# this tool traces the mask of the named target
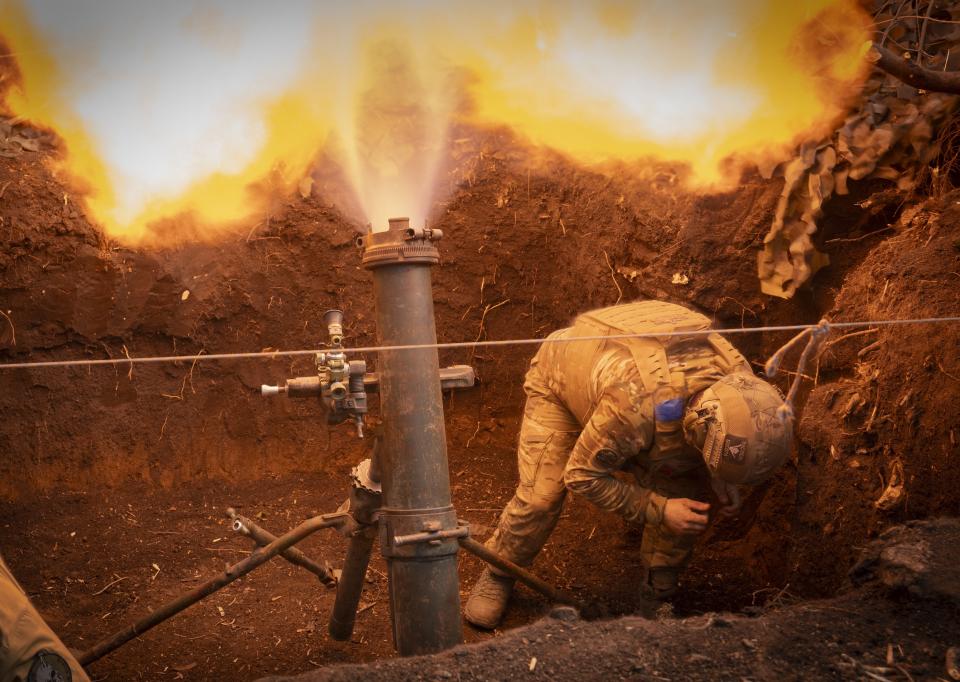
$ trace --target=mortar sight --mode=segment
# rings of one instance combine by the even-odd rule
[[[332,309],[323,314],[323,322],[327,327],[330,341],[333,346],[338,346],[342,345],[343,337],[343,312],[336,309]]]
[[[348,395],[348,390],[346,385],[341,382],[332,382],[330,385],[330,397],[335,400],[344,400]]]

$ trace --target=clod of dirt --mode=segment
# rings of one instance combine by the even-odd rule
[[[883,533],[879,539],[867,546],[861,559],[851,571],[851,578],[857,585],[874,579],[896,591],[904,590],[913,595],[929,598],[949,599],[960,605],[960,520],[948,518],[928,521],[911,522],[904,526],[896,526]]]

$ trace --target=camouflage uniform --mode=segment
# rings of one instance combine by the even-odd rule
[[[0,557],[0,682],[90,682],[80,665],[32,606],[28,598]]]
[[[707,501],[711,480],[700,452],[685,442],[680,421],[656,424],[654,417],[655,394],[668,387],[685,400],[730,373],[752,371],[743,356],[718,334],[657,338],[649,339],[608,339],[544,344],[531,363],[524,386],[527,397],[518,448],[520,482],[515,495],[505,508],[488,546],[521,566],[529,565],[542,548],[558,521],[567,489],[584,497],[602,509],[622,515],[628,522],[644,526],[642,554],[647,571],[646,583],[660,596],[667,596],[675,588],[677,576],[689,560],[695,537],[672,535],[662,524],[664,506],[668,498],[683,497]],[[647,301],[598,310],[579,316],[571,327],[557,331],[549,338],[562,338],[702,330],[710,327],[709,319],[675,304]],[[637,483],[627,482],[616,476],[621,470],[633,473]]]

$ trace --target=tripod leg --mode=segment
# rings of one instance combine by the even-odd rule
[[[350,539],[343,569],[339,580],[335,602],[329,625],[329,632],[332,638],[339,641],[346,641],[350,639],[353,632],[357,609],[361,595],[368,565],[371,557],[372,549],[377,534],[376,527],[364,529]]]

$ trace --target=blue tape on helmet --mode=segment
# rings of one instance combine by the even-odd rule
[[[663,422],[679,421],[683,418],[684,410],[684,400],[681,398],[675,398],[658,403],[654,407],[654,414],[656,421]]]

